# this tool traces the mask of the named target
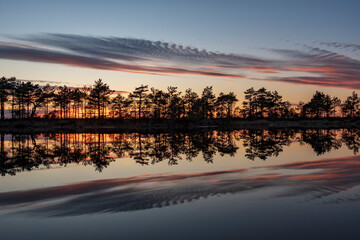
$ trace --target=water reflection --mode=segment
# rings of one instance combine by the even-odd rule
[[[303,131],[301,135],[300,142],[302,143],[309,144],[317,155],[321,155],[332,150],[333,149],[337,149],[341,147],[342,143],[342,139],[337,139],[336,136],[337,132],[333,130],[316,129],[316,130],[307,131]],[[350,134],[354,136],[359,134],[359,130],[354,131],[350,131],[346,129],[342,131],[342,136]]]
[[[76,163],[93,166],[99,173],[117,158],[129,156],[141,165],[155,164],[160,162],[167,161],[169,165],[176,165],[182,160],[190,161],[199,156],[208,163],[212,164],[215,154],[234,156],[240,147],[245,148],[245,157],[251,160],[260,159],[265,160],[270,157],[278,156],[282,152],[284,147],[296,141],[303,145],[310,145],[316,154],[320,155],[340,147],[344,144],[357,155],[360,147],[360,129],[343,129],[339,130],[329,129],[311,129],[305,130],[283,129],[275,130],[257,130],[215,131],[192,133],[155,134],[123,133],[115,134],[93,133],[69,134],[69,133],[30,135],[7,135],[1,134],[0,165],[1,176],[14,175],[18,172],[31,170],[43,167],[49,167],[55,164],[65,166],[70,163]]]
[[[282,152],[284,146],[288,146],[295,138],[295,130],[289,129],[282,129],[278,130],[274,129],[275,130],[243,130],[240,134],[241,139],[244,139],[244,143],[243,145],[246,149],[246,153],[245,155],[248,159],[253,160],[257,158],[265,160],[269,157],[274,156],[278,156],[280,152]]]
[[[346,191],[360,184],[360,156],[349,157],[326,159],[302,162],[295,162],[261,168],[238,169],[187,174],[160,174],[136,176],[135,177],[95,180],[59,186],[20,191],[0,193],[0,209],[14,209],[16,213],[48,217],[73,216],[98,213],[113,213],[165,207],[171,205],[176,205],[202,198],[230,193],[242,194],[257,191],[262,191],[269,188],[278,190],[272,192],[272,198],[299,196],[306,199],[321,199],[322,204],[359,200],[360,196],[357,192],[353,193]],[[293,171],[289,173],[289,169]]]

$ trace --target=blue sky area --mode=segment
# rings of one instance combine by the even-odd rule
[[[266,87],[271,90],[277,90],[285,97],[294,101],[308,98],[317,89],[343,98],[355,90],[360,89],[360,33],[359,29],[360,17],[360,1],[231,1],[50,1],[6,1],[0,0],[0,12],[2,19],[0,26],[0,74],[8,77],[15,76],[20,79],[60,82],[75,86],[89,84],[100,77],[114,89],[129,91],[142,83],[163,89],[170,85],[177,86],[183,91],[189,87],[199,92],[206,86],[213,85],[216,91],[233,91],[240,96],[247,87]]]

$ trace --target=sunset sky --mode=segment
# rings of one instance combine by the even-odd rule
[[[310,0],[296,1],[283,0],[203,1],[65,1],[12,1],[0,0],[0,75],[7,77],[15,77],[22,80],[32,80],[44,84],[78,86],[89,85],[99,78],[103,79],[113,89],[124,91],[131,91],[137,86],[144,84],[164,90],[169,86],[177,86],[181,92],[190,87],[199,94],[205,86],[213,86],[216,93],[233,91],[242,99],[244,90],[250,87],[258,88],[263,86],[271,90],[276,90],[288,100],[295,103],[301,100],[308,100],[316,89],[343,99],[354,91],[360,91],[360,0],[334,0]]]

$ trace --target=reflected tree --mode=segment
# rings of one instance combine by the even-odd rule
[[[212,163],[216,154],[233,157],[239,149],[238,145],[241,140],[245,149],[245,157],[251,160],[260,159],[264,160],[277,156],[293,141],[298,141],[302,144],[309,144],[318,156],[334,149],[340,148],[343,143],[356,154],[360,151],[360,130],[356,129],[332,130],[320,129],[297,130],[287,129],[271,129],[268,130],[209,131],[185,133],[158,133],[154,134],[126,133],[105,134],[101,133],[67,133],[43,135],[9,135],[1,134],[0,159],[0,172],[2,176],[9,175],[14,175],[19,172],[28,171],[42,167],[51,167],[55,164],[66,166],[70,164],[80,164],[94,166],[95,170],[100,172],[117,158],[130,156],[137,163],[142,165],[157,164],[164,161],[171,165],[177,165],[184,159],[191,161],[197,157],[208,163]]]
[[[234,139],[231,133],[232,132],[218,132],[216,138],[215,144],[214,144],[217,150],[220,154],[222,156],[226,155],[227,154],[233,157],[239,148],[240,147],[237,147],[234,141]]]
[[[244,141],[243,145],[246,149],[245,150],[246,154],[245,155],[248,159],[253,160],[257,158],[264,160],[270,157],[279,155],[279,153],[283,151],[283,147],[289,145],[294,135],[294,131],[286,129],[276,130],[242,130],[241,137]]]
[[[352,150],[354,154],[358,154],[360,147],[360,130],[358,129],[344,129],[342,135],[342,142],[347,146],[349,150]]]
[[[110,147],[108,147],[105,143],[104,138],[104,134],[103,134],[97,133],[99,134],[95,134],[92,136],[96,138],[93,140],[87,143],[89,149],[88,153],[89,157],[89,161],[94,165],[96,170],[100,172],[110,164],[110,162],[114,161],[114,159],[109,156],[110,152]]]
[[[311,130],[306,130],[302,131],[301,136],[300,140],[299,138],[300,143],[304,143],[309,144],[317,155],[321,155],[332,150],[333,149],[339,149],[341,146],[341,140],[337,139],[335,130],[321,129],[309,129]]]
[[[149,157],[150,148],[150,144],[147,138],[142,137],[142,136],[139,132],[134,138],[134,146],[130,152],[129,155],[133,158],[134,158],[136,162],[142,165],[148,165],[149,160],[148,155]]]

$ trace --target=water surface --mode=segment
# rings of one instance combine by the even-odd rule
[[[358,239],[357,230],[360,217],[360,159],[357,154],[360,148],[360,131],[356,129],[336,129],[299,130],[283,129],[279,130],[249,130],[151,134],[131,133],[106,134],[96,133],[17,135],[1,135],[0,168],[0,229],[4,239],[68,239],[91,238],[112,239],[116,238],[131,239],[152,238],[157,239],[262,239],[271,237],[275,239]]]

